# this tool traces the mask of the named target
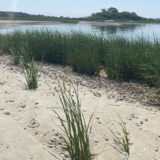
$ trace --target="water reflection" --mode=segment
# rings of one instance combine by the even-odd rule
[[[55,23],[49,24],[51,23],[39,24],[33,24],[35,25],[27,24],[23,24],[21,21],[21,23],[15,26],[10,26],[7,28],[0,28],[0,34],[5,34],[9,32],[13,32],[16,30],[24,31],[29,30],[45,30],[47,29],[52,31],[67,32],[79,31],[85,33],[89,33],[94,34],[98,36],[108,37],[112,37],[112,35],[116,35],[125,37],[129,39],[135,39],[139,36],[144,36],[142,37],[147,38],[152,41],[156,38],[155,37],[159,40],[160,40],[160,24],[152,24],[130,23],[114,23],[110,24],[102,23],[91,24],[87,23],[69,24]],[[1,26],[1,21],[0,24]]]
[[[109,35],[108,34],[114,35],[112,34],[118,34],[124,32],[133,32],[137,30],[141,29],[146,25],[144,24],[121,24],[117,25],[93,25],[91,26],[93,30],[96,30],[100,31],[102,36],[107,35],[105,34]]]

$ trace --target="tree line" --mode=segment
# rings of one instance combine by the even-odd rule
[[[93,13],[91,16],[87,17],[89,19],[94,20],[98,19],[96,20],[135,20],[133,21],[140,20],[146,20],[148,19],[139,16],[134,12],[126,12],[128,11],[119,12],[117,8],[112,7],[106,10],[107,9],[101,9],[101,11],[96,13]]]

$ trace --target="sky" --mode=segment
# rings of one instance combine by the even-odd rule
[[[107,8],[111,7],[115,7],[120,11],[125,11],[136,12],[138,15],[149,18],[160,18],[160,0],[0,0],[0,11],[13,11],[24,12],[34,14],[42,14],[51,16],[55,16],[76,17],[82,17],[91,15],[91,14],[99,11],[103,8],[107,9]]]

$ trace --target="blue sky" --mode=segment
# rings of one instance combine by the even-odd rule
[[[63,16],[76,17],[80,17],[87,16],[94,12],[100,11],[103,8],[115,7],[119,9],[119,11],[132,11],[137,13],[138,15],[150,18],[155,18],[160,17],[160,0],[0,0],[0,10],[5,11],[18,11],[30,13],[35,14],[41,14],[55,16]]]

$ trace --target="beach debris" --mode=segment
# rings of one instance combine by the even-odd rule
[[[97,92],[95,92],[92,94],[96,97],[100,98],[101,96],[101,94]]]
[[[4,112],[5,115],[10,115],[10,112]]]
[[[25,108],[27,106],[24,104],[19,104],[20,109],[21,108]]]
[[[157,147],[153,150],[156,152],[160,151],[159,150]]]
[[[33,119],[29,122],[28,127],[33,128],[38,128],[40,125],[37,120]]]

